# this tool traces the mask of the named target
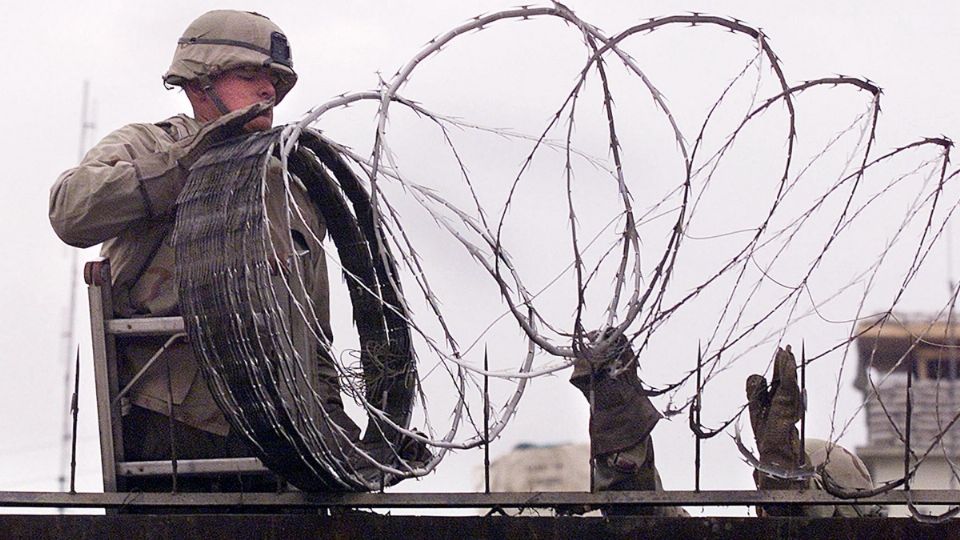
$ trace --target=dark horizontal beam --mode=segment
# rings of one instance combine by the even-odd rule
[[[405,516],[401,515],[383,515],[367,512],[348,512],[329,516],[313,514],[228,514],[0,515],[0,529],[7,538],[202,538],[206,540],[273,540],[322,538],[357,539],[395,538],[439,540],[463,540],[469,538],[494,538],[506,540],[521,540],[562,538],[651,539],[709,538],[719,540],[782,538],[801,538],[805,540],[826,540],[860,538],[878,540],[890,538],[929,539],[960,538],[960,521],[954,520],[932,525],[905,518],[849,518],[843,519],[792,517],[722,517],[676,518],[628,516],[606,517]]]
[[[703,506],[797,505],[840,505],[859,504],[904,505],[910,500],[917,505],[960,505],[960,490],[926,490],[894,491],[867,498],[844,500],[816,490],[801,491],[675,491],[649,492],[645,491],[592,493],[577,492],[501,493],[360,493],[325,494],[294,492],[274,493],[116,493],[0,492],[0,507],[116,508],[127,506],[168,507],[297,507],[398,508],[551,508],[588,505],[593,506],[624,504]]]

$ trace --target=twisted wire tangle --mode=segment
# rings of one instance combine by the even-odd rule
[[[945,137],[923,138],[882,153],[876,150],[882,90],[868,79],[836,75],[792,84],[765,33],[739,20],[695,13],[654,18],[608,35],[557,2],[547,6],[525,6],[476,17],[433,39],[376,90],[343,94],[310,110],[300,121],[220,153],[246,160],[244,197],[242,214],[229,215],[217,234],[235,234],[237,244],[217,246],[232,262],[209,265],[210,234],[194,237],[195,272],[224,275],[223,290],[180,294],[192,299],[187,319],[209,308],[242,338],[230,355],[217,356],[215,349],[227,347],[199,325],[190,340],[208,343],[202,358],[213,388],[236,426],[263,445],[285,445],[294,464],[281,465],[313,489],[365,489],[432,471],[449,450],[474,448],[486,442],[477,409],[482,376],[502,384],[502,403],[491,407],[490,440],[498,437],[513,418],[529,381],[566,370],[577,356],[607,347],[625,335],[643,364],[657,350],[659,337],[694,317],[709,329],[702,341],[703,392],[745,363],[769,369],[772,353],[793,332],[814,324],[843,329],[839,338],[819,345],[803,360],[809,365],[837,367],[830,441],[839,441],[870,398],[884,403],[880,389],[893,375],[868,366],[870,391],[852,418],[837,418],[836,407],[852,345],[864,332],[897,322],[944,244],[957,201],[949,159],[952,143]],[[426,60],[446,52],[466,36],[507,21],[557,20],[584,44],[584,64],[553,112],[531,135],[439,113],[402,93]],[[339,227],[357,232],[354,244],[323,248],[350,290],[361,345],[359,367],[324,334],[303,276],[279,245],[296,243],[271,236],[263,186],[272,156],[281,163],[286,214],[279,219],[304,222],[319,211],[331,233]],[[625,49],[654,31],[696,31],[720,29],[753,46],[754,53],[711,100],[706,113],[690,131],[640,60]],[[459,246],[455,255],[479,268],[505,308],[497,313],[475,313],[482,330],[474,337],[457,331],[450,312],[457,299],[441,295],[430,272],[443,265],[417,250],[423,231],[407,224],[413,212],[427,216],[437,234]],[[523,194],[546,183],[563,192],[567,223],[544,227],[535,234],[567,241],[552,278],[540,282],[510,254]],[[299,318],[334,368],[342,392],[369,416],[367,434],[377,432],[390,443],[389,456],[375,455],[337,422],[328,411],[285,324]],[[776,172],[742,180],[744,193],[762,184],[758,196],[744,196],[739,211],[750,223],[716,223],[713,193],[730,183],[728,163],[740,159],[753,131],[774,117],[782,122]],[[390,144],[404,132],[386,130],[398,107],[433,126],[454,166],[442,174],[442,190],[404,172],[403,154]],[[677,151],[675,177],[649,174],[630,157],[642,152],[630,138],[637,120],[623,117],[614,104],[626,79],[655,110],[642,121],[660,124]],[[496,181],[505,198],[494,205],[459,139],[466,133],[506,139],[526,152],[514,175]],[[863,110],[835,134],[810,146],[801,145],[802,103],[808,94],[830,95],[863,96]],[[366,156],[330,139],[315,129],[329,112],[367,101],[377,106],[372,148]],[[667,416],[687,411],[696,401],[690,382],[698,363],[691,357],[666,379],[643,378],[651,394],[661,396]],[[522,334],[514,358],[483,370],[480,347],[491,327],[506,320]],[[600,159],[578,146],[574,122],[600,110],[608,156]],[[837,277],[837,262],[864,231],[874,230],[879,211],[885,225],[881,245],[845,264],[843,277]],[[422,387],[427,378],[443,378],[456,397],[449,409],[438,410]],[[364,345],[363,310],[376,303],[382,355]],[[598,222],[586,220],[585,192],[601,188],[610,193]],[[746,406],[743,394],[714,430],[697,427],[699,437],[710,437],[736,423]],[[953,415],[917,455],[912,471],[939,448],[956,420]],[[433,457],[419,463],[402,456],[399,441],[405,438],[431,447]],[[556,295],[575,299],[573,312],[559,313],[548,305]],[[949,320],[957,291],[954,287],[936,317]],[[551,158],[559,173],[546,180],[538,164]],[[746,97],[747,106],[725,125],[737,96]],[[909,438],[889,411],[886,417],[902,442]],[[363,251],[364,266],[349,262],[351,248]],[[737,427],[736,443],[751,464],[760,467],[741,441]],[[786,477],[807,477],[810,471],[768,471]],[[200,164],[189,187],[202,191]],[[208,167],[209,181],[223,182],[223,175]],[[307,235],[322,244],[324,231],[311,229]],[[891,489],[909,480],[910,473],[880,489]],[[279,358],[270,370],[260,367],[267,357]],[[466,204],[447,194],[462,190]],[[336,202],[335,207],[319,208],[326,198]],[[825,481],[834,494],[849,496]]]

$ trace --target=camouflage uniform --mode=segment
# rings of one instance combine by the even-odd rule
[[[246,120],[233,118],[247,113],[221,110],[222,116],[204,125],[189,116],[179,115],[155,124],[131,124],[109,134],[88,152],[79,165],[63,173],[51,189],[49,215],[54,230],[67,244],[82,248],[102,243],[101,255],[111,261],[113,308],[120,317],[157,317],[179,315],[172,233],[177,200],[190,164],[206,147],[237,132]],[[181,340],[167,349],[130,392],[124,408],[125,447],[127,460],[169,459],[168,401],[172,401],[176,440],[179,458],[227,457],[251,454],[235,435],[214,400],[189,344]],[[171,67],[163,79],[170,85],[185,85],[196,80],[207,94],[219,102],[209,83],[220,73],[239,67],[269,68],[279,103],[297,81],[285,36],[277,26],[259,14],[235,11],[212,11],[195,20],[180,39]],[[284,203],[284,190],[279,162],[272,160],[267,177],[266,204],[272,238],[281,259],[295,252],[302,257],[308,291],[314,304],[321,329],[330,337],[327,267],[320,241],[326,233],[323,221],[314,211],[287,218]],[[162,345],[166,339],[146,337],[118,342],[119,371],[122,385],[129,381]],[[332,365],[318,365],[329,401],[343,409]],[[293,196],[300,208],[313,208],[305,192],[294,183]],[[347,419],[343,428],[357,439],[360,430]],[[290,246],[291,236],[304,245]]]
[[[50,219],[54,228],[65,242],[81,248],[103,242],[101,255],[111,261],[114,311],[121,317],[157,317],[179,315],[173,246],[170,238],[173,228],[175,197],[151,196],[152,192],[176,194],[180,189],[172,175],[156,174],[141,164],[164,152],[174,142],[197,133],[201,126],[195,119],[180,115],[156,124],[133,124],[114,131],[88,152],[79,166],[63,173],[51,191]],[[178,446],[196,438],[198,448],[206,447],[204,433],[225,437],[231,429],[212,397],[190,345],[181,340],[166,350],[129,394],[129,404],[164,415],[168,414],[168,395],[172,393],[174,419],[193,429],[178,433]],[[323,330],[330,336],[327,275],[324,253],[318,242],[326,231],[317,214],[306,212],[294,217],[290,227],[304,244],[295,248],[304,255],[308,286]],[[279,162],[273,161],[268,175],[267,210],[272,236],[281,258],[291,254],[290,235],[284,228],[284,193]],[[118,343],[121,382],[131,379],[167,339],[163,338],[139,338]],[[135,437],[128,437],[132,459],[158,459],[162,457],[147,449],[138,452]],[[300,208],[312,208],[306,194],[295,184],[290,184]],[[150,447],[170,447],[165,431],[161,441],[146,441]],[[165,363],[170,362],[171,383],[168,389]],[[151,182],[170,184],[164,187],[143,187]],[[211,457],[207,451],[191,457]],[[340,400],[337,388],[329,390]],[[184,444],[184,451],[189,452],[189,444]]]

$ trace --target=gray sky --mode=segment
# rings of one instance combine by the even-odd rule
[[[186,97],[160,84],[178,36],[190,21],[205,10],[224,7],[254,10],[270,16],[289,36],[300,81],[275,114],[278,123],[294,121],[310,108],[341,93],[375,88],[379,74],[388,78],[434,36],[477,14],[515,6],[511,1],[284,2],[227,2],[177,0],[160,2],[6,2],[0,9],[8,25],[0,40],[8,58],[2,99],[8,104],[2,148],[9,174],[7,195],[0,199],[0,215],[9,233],[0,238],[0,276],[6,278],[0,315],[0,358],[6,376],[0,378],[0,490],[57,490],[63,417],[64,331],[70,254],[50,230],[46,215],[48,189],[60,172],[77,162],[82,84],[90,81],[96,140],[128,122],[155,122],[186,109]],[[646,18],[694,10],[738,18],[764,30],[781,59],[789,83],[840,73],[867,77],[884,89],[878,153],[926,136],[951,135],[959,124],[952,54],[959,49],[956,22],[960,9],[950,2],[916,1],[909,6],[893,1],[807,2],[802,6],[760,1],[571,2],[567,4],[582,18],[610,33]],[[406,93],[435,111],[459,115],[471,121],[537,133],[546,115],[557,108],[582,64],[583,52],[577,33],[558,24],[510,22],[467,38],[423,66]],[[698,93],[711,66],[739,66],[749,57],[750,46],[718,29],[672,29],[635,42],[629,49],[655,75],[682,121],[697,119],[711,102]],[[521,442],[549,443],[586,441],[587,406],[562,374],[533,382],[516,418],[492,449],[494,457]],[[82,372],[78,488],[99,490],[99,462],[88,331],[85,316],[76,329],[81,342]],[[693,444],[682,417],[660,425],[654,435],[661,474],[668,488],[691,488]],[[748,468],[740,463],[729,438],[722,436],[705,443],[706,488],[749,489],[752,485]],[[451,455],[430,478],[402,483],[400,489],[424,491],[470,490],[481,451]],[[366,155],[374,128],[373,107],[333,112],[317,126]],[[801,114],[812,138],[842,110],[851,120],[865,105],[844,95],[836,103],[817,100]],[[405,133],[402,117],[389,127],[395,148],[414,173],[442,164],[422,164],[432,147]],[[942,307],[949,267],[943,256],[930,262],[930,290],[912,299],[909,308],[918,312]],[[510,180],[523,155],[490,154],[492,147],[479,146],[477,168]],[[734,370],[705,401],[740,403],[742,372]],[[443,299],[456,318],[489,318],[496,312],[497,298],[477,317],[455,290]],[[655,143],[667,153],[637,151],[651,172],[674,166],[670,139]],[[808,433],[825,437],[829,430],[830,399],[813,404]],[[433,260],[439,282],[457,283],[471,268],[456,266],[451,273],[439,260],[442,249]],[[831,399],[838,370],[825,366],[813,376]],[[858,403],[849,369],[841,376],[848,395],[839,405],[849,411]],[[755,165],[749,152],[730,156],[729,163],[747,176]],[[865,441],[863,421],[856,421],[843,440],[850,448]],[[519,234],[515,253],[534,253],[539,241]],[[623,120],[620,130],[659,134],[645,123]],[[745,370],[762,371],[771,351],[765,351]],[[621,111],[627,117],[636,100],[627,89]],[[691,347],[698,334],[668,333]],[[566,304],[557,302],[557,321],[569,316]],[[593,128],[590,119],[578,120],[585,135]],[[82,261],[96,257],[96,250],[85,250]],[[85,296],[81,292],[78,313],[85,313]],[[594,118],[602,118],[600,107],[592,104]],[[788,335],[795,347],[804,335]],[[590,149],[606,157],[604,145]],[[865,229],[864,244],[874,240]],[[647,376],[661,374],[652,366]]]

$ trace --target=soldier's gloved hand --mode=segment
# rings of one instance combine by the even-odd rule
[[[256,103],[241,109],[226,114],[206,124],[193,136],[177,142],[171,149],[171,154],[182,152],[177,158],[179,166],[184,169],[188,170],[204,152],[214,145],[227,139],[234,137],[243,133],[243,127],[254,118],[273,107],[273,100]]]
[[[607,329],[601,338],[598,330],[591,331],[586,334],[587,342],[586,356],[585,360],[591,365],[594,371],[605,370],[619,370],[635,361],[635,356],[626,337],[622,334],[602,348],[598,346],[599,342],[606,340],[609,341],[609,336],[613,333],[613,329]]]
[[[137,173],[148,215],[152,217],[165,215],[171,211],[186,181],[190,168],[202,154],[214,145],[225,140],[243,133],[243,125],[273,106],[272,100],[253,104],[221,116],[205,125],[195,134],[178,141],[164,150],[138,158],[133,163]]]
[[[750,419],[762,464],[785,470],[795,470],[804,464],[804,454],[796,424],[801,418],[803,405],[797,378],[797,370],[796,361],[789,345],[784,349],[778,349],[774,363],[773,375],[769,385],[764,377],[756,374],[749,376],[746,382],[746,390]],[[755,472],[755,477],[758,487],[764,489],[790,489],[803,487],[805,481],[776,479],[765,474]]]
[[[600,338],[600,332],[595,330],[585,333],[583,347],[578,353],[574,361],[574,369],[569,382],[582,391],[587,399],[591,400],[591,394],[598,386],[605,387],[613,381],[617,381],[614,386],[639,382],[636,377],[637,358],[628,340],[623,334],[612,340],[608,339],[614,329],[607,329],[604,333],[604,338]],[[602,340],[606,340],[610,343],[599,346]]]

